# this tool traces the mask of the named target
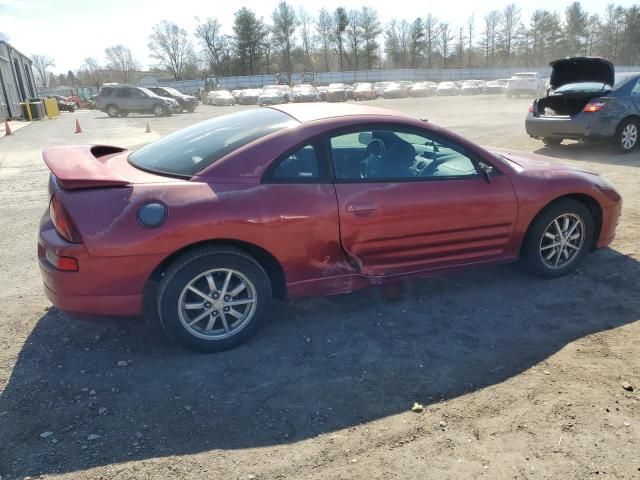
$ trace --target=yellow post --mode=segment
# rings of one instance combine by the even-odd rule
[[[25,101],[28,117],[28,120],[31,121],[32,121],[32,117],[29,100],[28,99],[26,100]]]
[[[55,98],[45,98],[44,100],[44,104],[47,115],[48,118],[51,119],[55,117],[59,116],[59,111],[57,102]]]

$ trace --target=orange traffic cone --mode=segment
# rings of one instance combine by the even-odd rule
[[[148,121],[146,123],[145,133],[151,133],[150,125]]]
[[[81,128],[78,120],[76,118],[75,127],[75,132],[73,133],[82,133],[82,129]]]
[[[8,136],[12,134],[11,128],[10,127],[8,123],[8,120],[5,119],[5,135]]]

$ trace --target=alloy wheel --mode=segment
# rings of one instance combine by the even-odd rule
[[[194,336],[208,340],[220,340],[233,336],[239,332],[250,322],[256,311],[257,301],[256,289],[252,282],[239,271],[225,268],[220,268],[201,273],[193,279],[182,289],[178,302],[178,314],[180,321],[185,329]]]
[[[628,123],[624,128],[621,135],[621,144],[624,150],[628,150],[632,149],[635,145],[637,141],[638,135],[638,130],[637,126],[633,123]]]
[[[583,221],[578,215],[571,213],[567,213],[559,216],[552,221],[545,229],[540,242],[539,251],[543,263],[550,269],[559,269],[565,267],[578,257],[584,245],[585,231],[585,226]]]

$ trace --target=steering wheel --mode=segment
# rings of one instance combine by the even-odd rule
[[[365,158],[361,164],[361,178],[370,178],[373,172],[381,162],[386,150],[384,142],[380,139],[374,138],[367,146],[365,150]]]

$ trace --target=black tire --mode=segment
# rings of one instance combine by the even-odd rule
[[[185,110],[189,113],[194,113],[195,109],[195,107],[190,107]]]
[[[553,137],[544,137],[543,139],[542,137],[542,142],[547,146],[559,146],[562,142],[564,140],[563,138]]]
[[[225,351],[238,345],[252,337],[267,319],[272,300],[272,288],[267,273],[255,259],[241,250],[230,247],[221,247],[215,248],[205,247],[187,253],[176,260],[166,271],[158,288],[157,300],[159,321],[167,335],[176,343],[190,350],[206,353]],[[238,327],[238,331],[225,338],[204,338],[189,330],[182,321],[178,312],[181,294],[191,281],[200,275],[215,269],[228,269],[241,273],[254,288],[256,299],[254,312],[246,324]],[[216,308],[210,304],[208,308]]]
[[[120,113],[120,109],[115,105],[108,105],[105,110],[109,117],[114,118],[116,118]]]
[[[572,199],[562,199],[550,205],[540,212],[529,227],[523,243],[521,259],[525,267],[530,273],[543,278],[556,278],[567,274],[575,270],[584,257],[590,250],[593,244],[594,230],[594,221],[590,211],[584,204]],[[553,268],[547,265],[542,256],[541,250],[544,234],[556,218],[567,214],[579,217],[582,221],[583,228],[580,248],[565,265]]]
[[[640,122],[632,118],[627,118],[622,121],[617,128],[614,138],[614,148],[621,153],[630,153],[638,146],[638,142],[640,135]],[[630,133],[634,135],[632,141],[629,141],[629,135]]]
[[[152,108],[152,113],[157,117],[165,116],[167,110],[163,105],[159,104],[155,104]]]
[[[127,117],[129,114],[129,112],[121,112],[120,115],[122,117]]]

